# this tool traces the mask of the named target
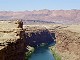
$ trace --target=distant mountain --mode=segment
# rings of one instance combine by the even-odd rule
[[[31,11],[19,11],[15,12],[11,11],[0,11],[0,20],[4,20],[17,19],[30,20],[35,20],[48,21],[53,22],[66,23],[80,23],[80,10],[72,9],[74,10],[49,10],[43,9],[45,10],[41,10],[35,11],[37,10]]]

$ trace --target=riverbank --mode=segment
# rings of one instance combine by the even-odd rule
[[[50,48],[49,46],[50,51],[53,55],[55,60],[61,60],[61,55],[60,57],[59,53],[57,53],[55,46],[51,46]]]
[[[55,60],[54,57],[50,51],[48,47],[49,46],[42,46],[35,48],[35,51],[34,52],[29,59],[30,60]]]
[[[25,60],[28,60],[30,56],[34,53],[35,50],[34,47],[29,46],[28,45],[26,49],[28,50],[25,54]]]

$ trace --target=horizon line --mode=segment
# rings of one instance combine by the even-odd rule
[[[12,10],[0,10],[0,12],[3,11],[8,11],[6,12],[10,11],[14,12],[21,11],[35,11],[46,10],[51,10],[49,11],[56,10],[80,10],[80,9],[37,9],[39,10],[35,9],[37,10],[33,9],[35,10],[14,10],[16,11]]]

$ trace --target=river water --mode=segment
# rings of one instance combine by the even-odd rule
[[[53,56],[48,47],[38,47],[40,48],[36,48],[34,53],[33,53],[29,59],[30,60],[55,60]]]

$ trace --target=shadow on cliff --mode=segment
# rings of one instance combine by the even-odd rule
[[[26,33],[26,39],[27,43],[26,44],[30,46],[35,47],[41,46],[54,44],[55,43],[54,39],[55,41],[55,33],[53,33],[51,34],[46,28],[46,30],[35,32],[31,32],[29,37],[28,33]]]

